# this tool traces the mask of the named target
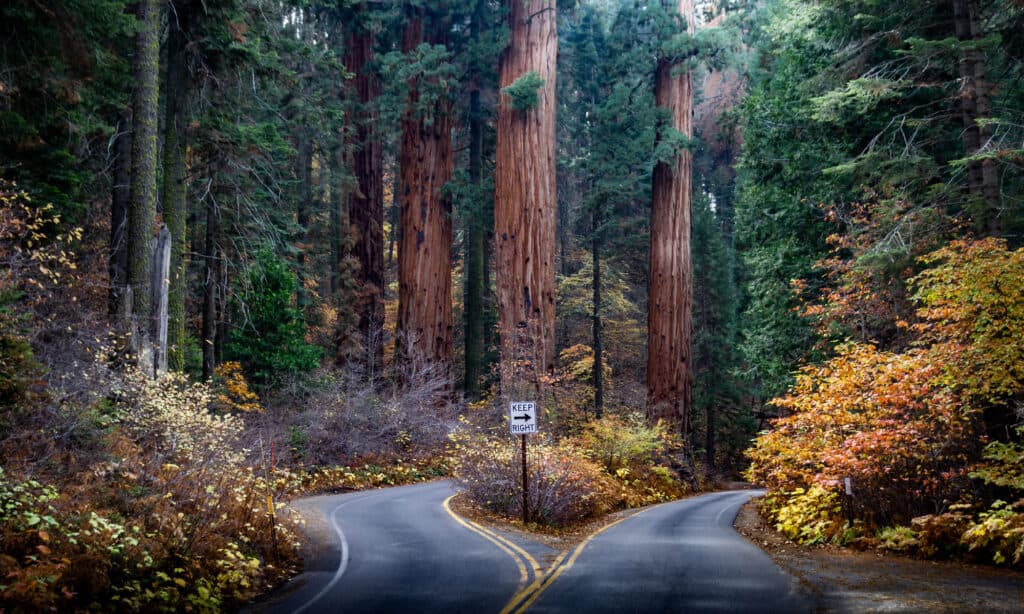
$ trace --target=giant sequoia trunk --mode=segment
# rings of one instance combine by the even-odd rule
[[[451,253],[452,235],[451,202],[441,191],[452,175],[451,102],[443,95],[438,98],[429,117],[417,111],[420,83],[411,83],[407,110],[402,122],[400,165],[401,178],[400,219],[398,344],[408,375],[429,370],[430,374],[449,379],[451,370],[453,320],[452,316]],[[443,43],[441,24],[427,23],[420,15],[413,15],[407,23],[403,37],[403,51],[410,54],[425,40],[424,27],[431,29],[431,44]]]
[[[171,258],[168,291],[168,322],[167,331],[168,367],[175,371],[183,371],[185,367],[186,269],[186,228],[187,206],[186,165],[185,155],[187,138],[186,115],[188,85],[186,63],[186,34],[184,30],[188,23],[192,6],[183,2],[176,5],[176,18],[170,20],[167,46],[166,95],[166,118],[164,130],[163,187],[163,217],[171,236]]]
[[[991,118],[990,87],[986,79],[986,65],[983,51],[977,46],[982,37],[978,0],[952,0],[956,38],[962,43],[959,66],[961,81],[960,103],[963,126],[962,138],[966,155],[970,156],[978,153],[986,146],[993,136],[992,125],[984,121]],[[1000,230],[1000,206],[998,174],[994,159],[987,159],[980,161],[972,161],[967,166],[968,194],[981,202],[984,210],[981,216],[988,234],[998,235]]]
[[[345,66],[356,74],[352,82],[354,98],[359,105],[356,120],[357,147],[353,155],[353,170],[359,187],[351,195],[349,203],[349,217],[356,236],[353,252],[359,262],[358,281],[361,287],[357,306],[360,340],[364,353],[364,363],[371,373],[379,372],[383,362],[382,330],[384,322],[383,293],[384,283],[383,234],[384,208],[382,146],[376,125],[378,117],[375,106],[382,87],[370,64],[374,57],[374,33],[362,29],[349,38],[345,56]],[[339,348],[339,352],[346,352],[345,348]]]
[[[676,426],[685,436],[688,432],[691,401],[691,358],[692,266],[690,250],[692,170],[692,153],[683,149],[670,163],[660,163],[654,168],[650,233],[647,382],[648,386],[648,418],[653,421],[660,419]],[[656,104],[668,110],[674,128],[689,138],[693,135],[692,117],[693,103],[692,79],[689,72],[675,72],[676,64],[666,59],[658,61],[655,83]],[[691,32],[694,27],[694,0],[678,0],[678,10]]]
[[[538,88],[537,106],[521,110],[514,109],[509,95],[503,92],[498,105],[495,186],[495,230],[498,308],[502,347],[502,385],[507,394],[511,389],[510,377],[526,376],[533,385],[539,385],[539,375],[553,365],[556,221],[557,211],[555,145],[557,28],[555,0],[508,0],[510,39],[499,60],[499,83],[504,89],[531,71],[537,72],[544,83]],[[528,373],[516,375],[506,367],[517,361],[529,361],[533,368]]]
[[[156,0],[139,0],[137,7],[138,30],[135,42],[135,55],[133,62],[134,77],[132,159],[128,223],[128,285],[130,292],[132,322],[129,323],[134,334],[133,345],[140,353],[140,359],[145,357],[152,326],[151,284],[152,270],[151,260],[157,189],[157,130],[160,29],[160,3]]]

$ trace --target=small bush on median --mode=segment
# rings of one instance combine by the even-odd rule
[[[635,507],[672,500],[682,496],[686,491],[677,474],[669,468],[673,455],[682,451],[682,443],[660,422],[651,426],[641,413],[632,413],[622,417],[610,415],[586,424],[582,434],[574,440],[575,444],[587,457],[596,462],[615,480],[614,498],[607,502],[613,507]]]
[[[529,446],[527,457],[529,481],[528,499],[530,520],[541,524],[562,525],[594,516],[608,510],[608,494],[613,488],[608,477],[576,447],[568,443],[554,444],[536,441]],[[459,482],[474,503],[492,511],[513,518],[522,516],[521,455],[517,440],[458,432],[452,436],[454,473]]]

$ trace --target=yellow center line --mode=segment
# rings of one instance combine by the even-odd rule
[[[507,546],[500,540],[478,527],[454,513],[450,506],[451,501],[455,495],[452,495],[443,502],[443,506],[446,512],[457,522],[464,527],[483,537],[494,544],[514,560],[520,572],[520,580],[517,586],[517,591],[516,596],[527,585],[530,575],[525,564],[516,554],[516,552]]]
[[[563,572],[571,568],[587,545],[595,538],[607,530],[626,520],[635,517],[653,508],[647,508],[636,513],[626,516],[604,526],[589,535],[571,551],[571,555],[565,560],[570,551],[563,551],[551,566],[552,571],[545,577],[539,587],[531,591],[536,582],[529,588],[514,597],[510,605],[521,603],[518,607],[509,608],[508,605],[502,614],[508,614],[512,612],[520,614],[532,606],[536,601],[555,581]]]

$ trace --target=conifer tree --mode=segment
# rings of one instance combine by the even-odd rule
[[[161,3],[156,0],[140,0],[137,5],[138,29],[135,40],[135,55],[133,62],[136,89],[133,96],[133,125],[131,179],[128,218],[128,283],[131,305],[131,326],[134,336],[133,343],[141,358],[145,357],[143,350],[149,342],[152,316],[150,289],[152,273],[152,244],[157,192],[157,141],[159,93],[158,89]]]
[[[684,147],[669,161],[661,161],[654,168],[652,197],[648,311],[648,352],[647,356],[648,418],[653,421],[664,420],[687,434],[692,400],[692,269],[690,237],[692,185],[692,153]],[[693,87],[690,72],[682,70],[671,57],[662,57],[658,61],[655,79],[655,96],[657,104],[669,112],[671,128],[687,138],[692,138]],[[695,28],[693,0],[679,0],[677,7],[682,27],[692,33]]]
[[[402,123],[400,163],[401,177],[400,229],[402,240],[399,251],[399,296],[398,345],[405,361],[406,374],[425,372],[448,381],[451,371],[453,322],[452,317],[452,278],[451,255],[452,234],[451,201],[444,188],[452,175],[452,102],[444,78],[448,20],[438,7],[409,7],[404,28],[402,50],[409,59],[420,64],[409,84],[408,101]]]
[[[555,177],[555,91],[557,46],[556,9],[555,0],[508,0],[509,41],[499,60],[499,80],[502,91],[498,109],[495,181],[495,228],[499,332],[502,336],[502,362],[507,365],[518,359],[532,361],[533,373],[527,376],[532,385],[539,385],[539,375],[552,366],[554,350],[556,192]],[[512,381],[502,381],[503,390],[509,391]],[[503,380],[508,370],[503,368]]]

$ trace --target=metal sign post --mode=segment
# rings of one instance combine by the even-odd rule
[[[527,456],[527,434],[532,434],[538,432],[537,424],[536,407],[535,402],[510,402],[509,425],[511,435],[521,435],[522,469],[522,517],[524,525],[528,522],[528,479]]]
[[[522,455],[522,482],[523,486],[522,491],[522,518],[524,526],[528,523],[528,476],[526,456],[527,450],[527,435],[521,435]]]

